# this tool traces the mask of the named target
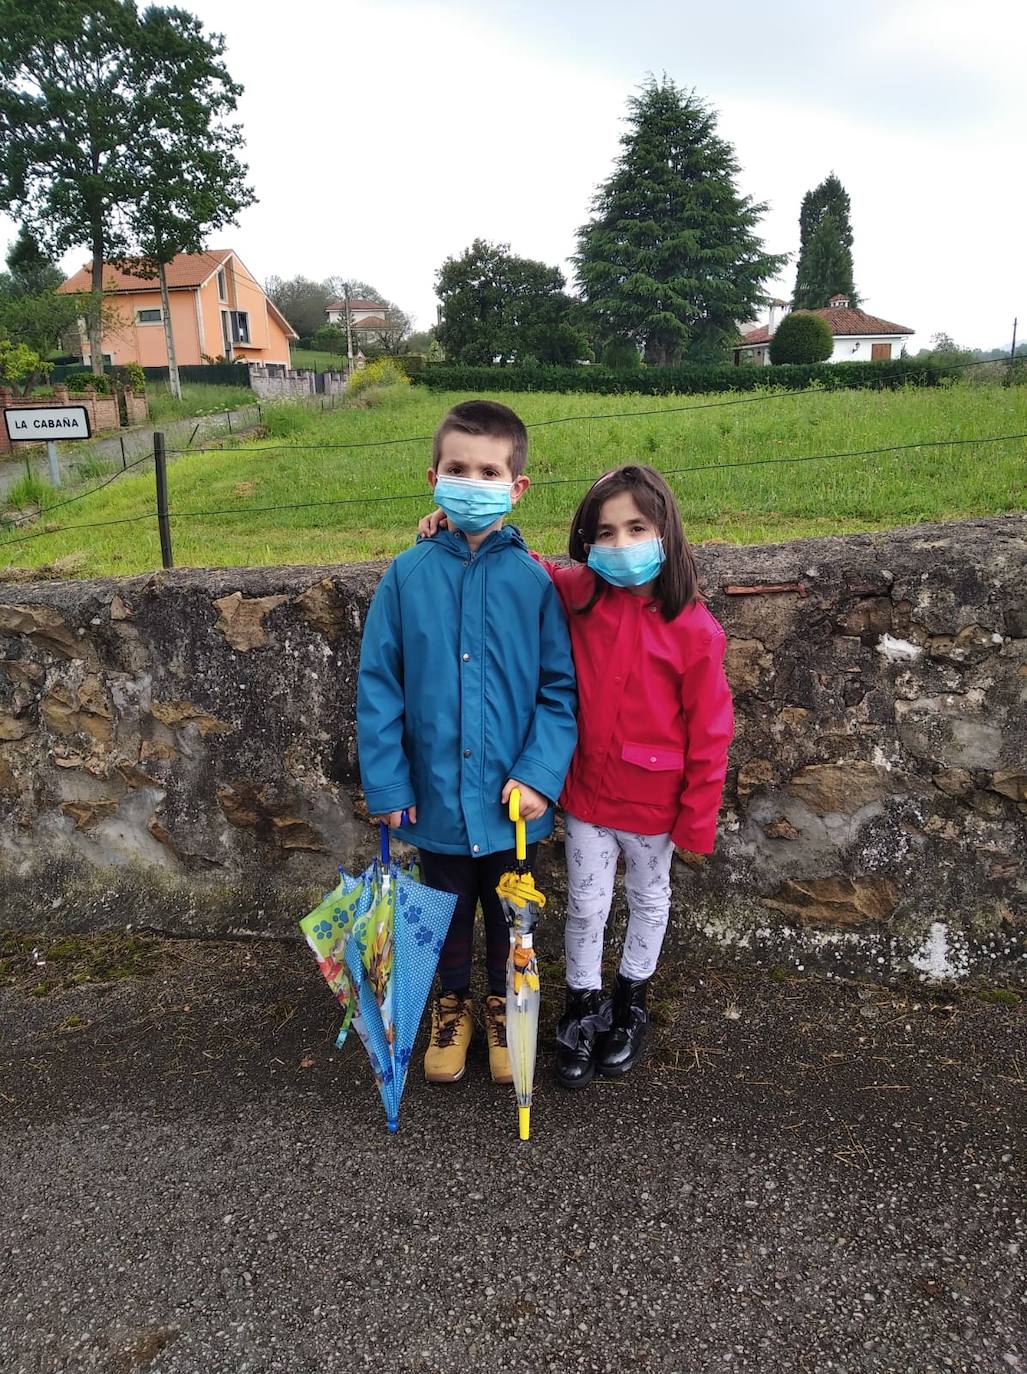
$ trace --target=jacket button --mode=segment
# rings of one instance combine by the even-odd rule
[[[467,758],[471,757],[471,750],[466,748],[463,752],[463,758]]]
[[[651,763],[655,763],[657,761],[656,756],[650,756],[649,760]]]
[[[479,852],[480,848],[479,844],[472,845],[472,852],[476,854]]]
[[[468,662],[470,659],[470,654],[466,652],[462,656],[463,662]]]

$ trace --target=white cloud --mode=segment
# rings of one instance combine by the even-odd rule
[[[870,310],[917,329],[916,347],[941,329],[968,344],[987,346],[1007,340],[1013,314],[1027,319],[1027,301],[1018,238],[1027,215],[1020,92],[1027,10],[1016,0],[992,0],[986,10],[954,0],[866,0],[860,7],[823,6],[820,0],[742,1],[730,7],[662,0],[570,0],[566,3],[385,0],[296,0],[286,11],[279,0],[194,0],[189,7],[228,37],[230,70],[247,87],[241,109],[259,204],[222,236],[259,276],[348,274],[374,283],[428,325],[435,318],[434,273],[445,257],[460,252],[477,236],[508,242],[519,253],[565,264],[596,186],[616,157],[626,98],[650,69],[695,88],[720,111],[722,133],[737,146],[744,190],[771,205],[763,230],[771,250],[795,252],[801,195],[834,168],[852,198],[857,282]],[[792,269],[776,287],[787,294]]]

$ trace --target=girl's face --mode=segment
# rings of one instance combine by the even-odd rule
[[[623,547],[661,537],[662,533],[640,510],[630,492],[623,491],[607,499],[600,508],[594,543],[602,547]]]

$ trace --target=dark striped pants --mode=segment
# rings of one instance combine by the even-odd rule
[[[419,850],[423,882],[428,886],[456,894],[457,902],[440,957],[438,970],[441,992],[464,992],[471,984],[474,921],[477,905],[481,904],[485,934],[485,961],[489,992],[500,996],[505,993],[509,938],[508,927],[496,888],[503,873],[515,867],[515,852],[511,849],[476,858],[465,855],[441,854]],[[537,845],[528,844],[526,862],[533,867]]]

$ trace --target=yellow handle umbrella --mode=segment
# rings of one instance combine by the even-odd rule
[[[510,951],[507,967],[507,1041],[518,1109],[520,1139],[527,1140],[530,1134],[530,1116],[538,1034],[540,988],[533,934],[546,899],[537,888],[527,864],[525,824],[520,814],[520,790],[514,788],[509,799],[509,815],[515,826],[516,868],[503,875],[497,888],[510,929]]]

